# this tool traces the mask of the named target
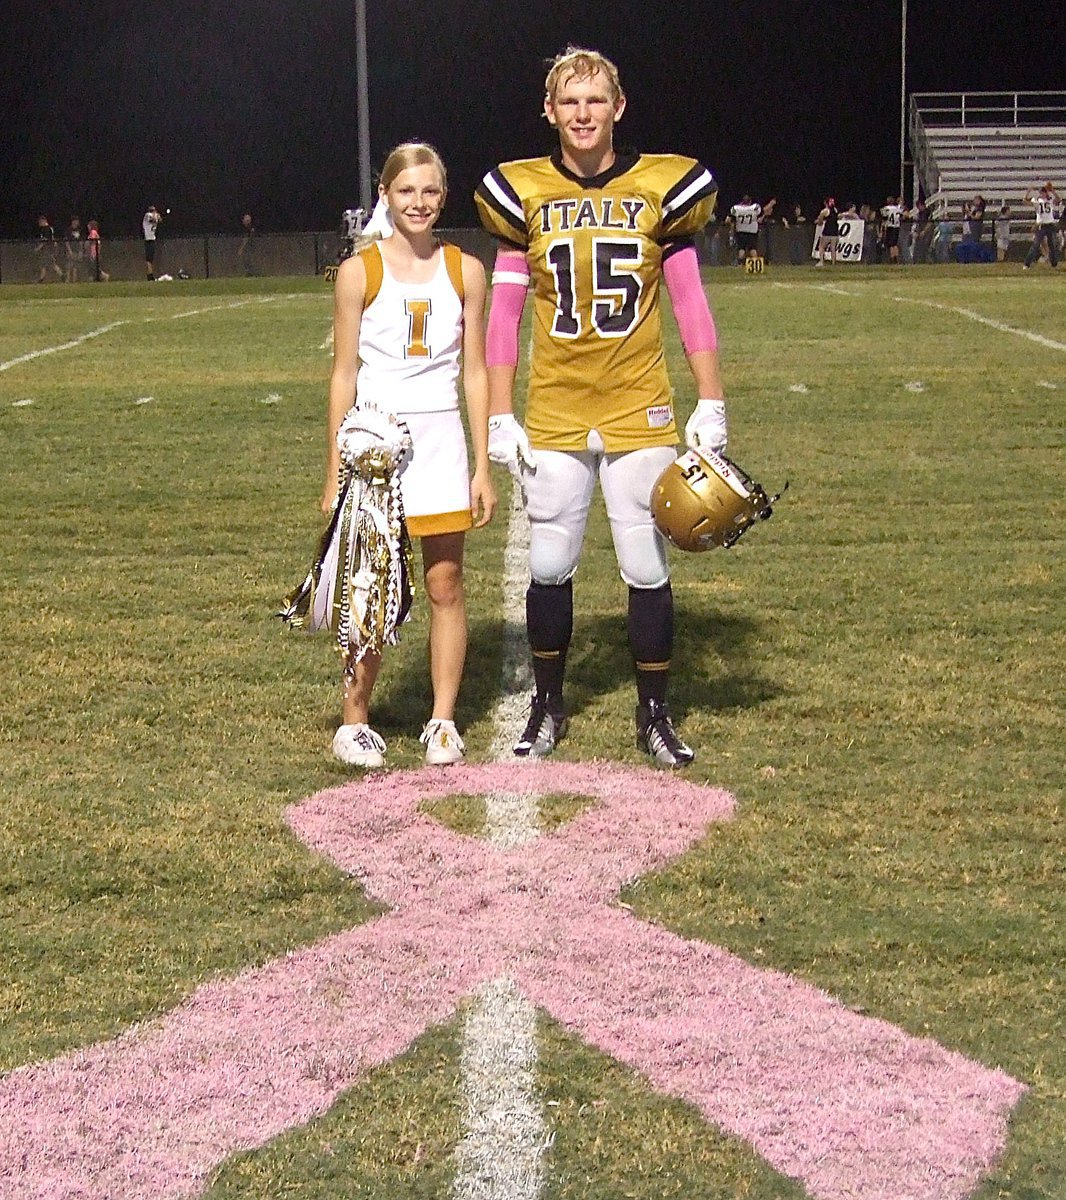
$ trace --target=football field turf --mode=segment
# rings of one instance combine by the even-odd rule
[[[770,491],[791,482],[773,517],[730,550],[672,558],[677,630],[671,702],[680,731],[699,756],[683,780],[731,792],[736,811],[671,863],[626,888],[621,900],[636,917],[823,990],[848,1008],[1006,1073],[1029,1088],[1011,1114],[1005,1150],[975,1191],[980,1200],[1066,1198],[1065,934],[1063,855],[1063,413],[1066,402],[1066,273],[1013,267],[709,271],[731,421],[728,453]],[[383,907],[294,835],[283,814],[291,805],[351,778],[328,753],[339,714],[338,661],[328,636],[285,632],[272,613],[307,568],[318,531],[331,316],[329,287],[318,279],[0,289],[0,406],[4,655],[0,664],[0,1072],[55,1058],[167,1013],[199,987],[372,920]],[[542,1198],[777,1198],[817,1194],[539,1009],[534,1087],[544,1119]],[[347,1090],[326,1115],[222,1164],[205,1185],[211,1198],[444,1197],[453,1189],[463,1122],[462,1015],[431,1026],[406,1051]],[[576,630],[567,672],[571,729],[557,758],[645,766],[633,740],[633,680],[625,639],[626,601],[598,500],[575,585]],[[509,483],[499,473],[500,515],[468,538],[466,573],[471,646],[458,716],[471,764],[489,762],[507,631],[503,597]],[[374,699],[391,769],[421,766],[420,729],[429,712],[422,596],[400,646],[390,652]],[[435,820],[477,835],[485,815],[476,797],[459,794],[434,805]],[[696,399],[670,322],[668,354],[682,422]],[[546,803],[541,819],[561,825],[590,802],[575,792]],[[763,1063],[759,1087],[774,1089],[774,1063]],[[0,1173],[0,1198],[24,1195]]]

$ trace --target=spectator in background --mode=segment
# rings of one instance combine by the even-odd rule
[[[863,203],[858,210],[858,219],[863,221],[861,261],[871,263],[879,261],[879,249],[880,221],[878,213],[873,206]]]
[[[790,239],[790,264],[795,265],[802,265],[805,256],[808,236],[805,227],[808,222],[800,204],[794,204],[790,218],[782,218],[783,224],[793,229]]]
[[[95,281],[109,282],[110,275],[102,269],[101,258],[101,239],[98,221],[94,219],[90,219],[87,224],[87,253],[90,266],[90,270]]]
[[[950,261],[952,236],[954,231],[953,222],[949,219],[946,204],[942,202],[937,217],[933,246],[935,262],[946,263]]]
[[[997,262],[1005,261],[1009,250],[1011,218],[1009,205],[1003,204],[993,220],[993,230],[996,247]]]
[[[238,248],[237,255],[245,276],[253,276],[257,274],[254,246],[256,231],[251,213],[246,212],[242,217],[241,222],[243,239]]]
[[[973,200],[964,206],[964,218],[966,222],[968,240],[980,245],[982,238],[986,204],[984,198],[978,193]]]
[[[85,247],[84,234],[79,216],[72,215],[64,240],[66,265],[65,274],[66,283],[79,283],[79,272],[85,261]]]
[[[839,211],[834,197],[827,197],[821,210],[816,218],[821,224],[821,230],[818,241],[816,267],[824,266],[826,252],[830,254],[831,264],[836,265],[839,243]]]
[[[1059,199],[1050,180],[1043,185],[1035,195],[1031,191],[1026,193],[1024,200],[1035,207],[1036,223],[1032,245],[1026,255],[1023,269],[1028,269],[1041,253],[1042,245],[1046,243],[1048,257],[1051,268],[1056,268],[1058,264],[1057,228]]]
[[[917,264],[927,263],[929,259],[933,235],[934,231],[930,213],[924,200],[919,199],[911,213],[913,223],[912,257],[913,262]]]
[[[704,231],[707,259],[710,266],[716,267],[721,265],[723,237],[728,242],[728,234],[721,223],[713,218]]]
[[[153,204],[148,207],[142,219],[142,225],[145,253],[146,277],[148,281],[155,281],[155,266],[157,235],[157,229],[163,218],[158,208]]]
[[[37,220],[37,239],[35,249],[35,255],[39,258],[38,283],[47,282],[50,272],[60,279],[63,279],[63,271],[57,262],[58,246],[53,226],[46,215],[40,214]]]
[[[771,228],[781,220],[775,215],[776,203],[776,198],[771,198],[762,205],[763,210],[759,220],[759,238],[757,242],[756,254],[762,254],[767,262],[771,261],[773,249]]]

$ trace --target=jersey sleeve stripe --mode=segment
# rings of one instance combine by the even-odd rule
[[[492,171],[485,176],[475,192],[487,206],[492,208],[524,241],[527,235],[524,210],[517,194],[499,171]]]
[[[717,186],[713,177],[707,169],[697,164],[666,194],[663,200],[663,220],[665,225],[680,219],[698,203],[717,193]]]
[[[530,279],[529,273],[521,274],[517,272],[509,271],[494,271],[492,275],[492,284],[506,283],[517,284],[524,286],[528,286]]]
[[[687,248],[695,246],[695,242],[692,236],[681,236],[662,243],[662,262],[664,263],[675,254]]]

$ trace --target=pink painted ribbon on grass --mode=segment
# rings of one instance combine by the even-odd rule
[[[369,1070],[394,1058],[430,1025],[445,1021],[480,983],[504,975],[566,1027],[645,1076],[657,1090],[688,1100],[713,1124],[750,1142],[772,1165],[826,1200],[954,1200],[970,1193],[1004,1148],[1007,1116],[1025,1088],[1006,1075],[880,1021],[853,1013],[816,988],[639,920],[612,902],[623,885],[677,857],[733,812],[731,796],[659,772],[563,762],[525,767],[473,766],[384,774],[312,797],[287,813],[296,835],[361,880],[370,895],[392,906],[387,914],[231,979],[203,986],[167,1016],[105,1043],[14,1071],[0,1082],[0,1197],[9,1200],[91,1200],[196,1196],[218,1164],[324,1112]],[[512,852],[455,833],[418,811],[427,799],[504,791],[583,794],[600,801],[565,827]]]

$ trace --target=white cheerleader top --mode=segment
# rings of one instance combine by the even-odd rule
[[[359,406],[370,406],[397,414],[451,410],[458,407],[458,387],[463,331],[463,291],[460,249],[443,242],[435,275],[427,282],[409,283],[396,280],[389,272],[375,243],[359,253],[366,271],[367,285],[360,327],[357,396]]]

